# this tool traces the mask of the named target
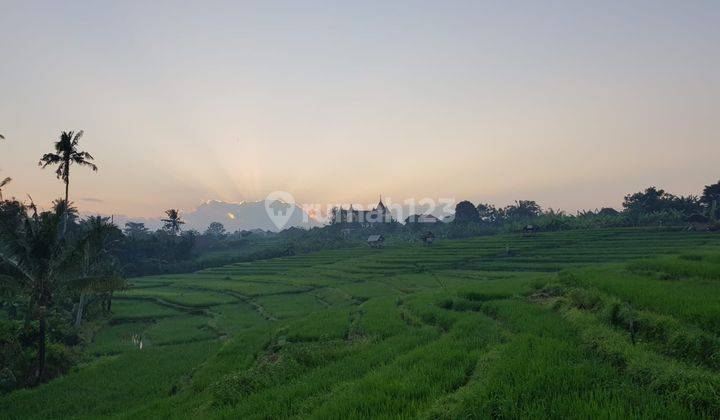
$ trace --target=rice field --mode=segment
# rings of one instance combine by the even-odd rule
[[[0,397],[0,418],[160,418],[491,418],[720,418],[720,235],[658,229],[625,228],[541,233],[530,236],[504,235],[441,241],[430,247],[398,243],[382,249],[359,248],[330,250],[305,255],[230,265],[185,275],[169,275],[131,279],[132,288],[115,296],[112,318],[99,328],[85,351],[87,361],[65,376],[39,387]]]

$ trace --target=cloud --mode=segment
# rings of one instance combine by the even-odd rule
[[[105,202],[101,199],[89,197],[84,197],[79,199],[81,201],[92,202],[96,202],[98,203]]]

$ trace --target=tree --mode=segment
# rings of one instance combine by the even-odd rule
[[[477,209],[480,221],[484,223],[491,224],[495,224],[501,222],[503,216],[501,212],[492,204],[487,204],[481,203],[477,205]]]
[[[212,222],[208,227],[205,232],[205,235],[217,238],[221,238],[225,236],[226,232],[224,227],[222,223],[218,222]]]
[[[708,185],[704,187],[702,196],[700,197],[700,201],[709,213],[711,217],[716,218],[720,217],[720,180],[714,184]]]
[[[527,220],[538,216],[542,213],[542,209],[535,201],[529,200],[520,200],[515,202],[515,204],[507,206],[504,211],[506,217],[511,220]]]
[[[626,212],[636,214],[648,214],[660,212],[666,210],[670,207],[669,204],[675,197],[667,193],[662,189],[658,189],[654,186],[645,189],[644,191],[624,196],[623,208]]]
[[[6,287],[12,287],[29,296],[29,314],[40,323],[37,341],[37,358],[34,383],[38,383],[42,380],[45,369],[45,359],[47,324],[46,316],[53,301],[54,294],[69,277],[77,255],[72,247],[68,246],[58,233],[63,214],[56,212],[39,213],[32,202],[28,208],[17,202],[3,202],[2,216],[0,220],[0,260],[10,267],[12,274],[3,276],[3,282]]]
[[[89,297],[93,295],[101,295],[105,300],[104,308],[109,311],[112,292],[124,287],[125,283],[120,274],[120,269],[117,261],[113,254],[113,250],[119,242],[122,234],[118,228],[112,223],[108,217],[92,216],[82,222],[83,239],[80,244],[82,256],[82,276],[72,282],[72,287],[80,292],[75,321],[75,326],[79,327],[82,322],[83,313]]]
[[[479,217],[478,211],[476,208],[471,202],[467,201],[461,201],[456,205],[455,212],[455,222],[479,222]]]
[[[668,200],[667,207],[671,210],[679,212],[686,216],[702,212],[702,206],[700,201],[698,197],[693,195],[686,196],[671,196]]]
[[[93,171],[97,171],[97,166],[91,162],[95,158],[87,152],[77,150],[79,140],[83,134],[82,130],[76,133],[72,131],[68,132],[62,132],[58,141],[54,143],[55,153],[48,153],[43,156],[38,163],[43,169],[50,165],[58,165],[56,172],[57,178],[62,180],[65,184],[65,202],[69,202],[70,168],[72,164],[76,164],[80,166],[89,166]],[[67,227],[67,218],[63,230],[63,234]]]
[[[115,287],[118,283],[117,276],[97,275],[86,269],[83,260],[87,260],[86,246],[93,240],[90,232],[77,238],[72,238],[59,232],[67,211],[61,206],[56,206],[52,211],[40,213],[32,202],[26,206],[16,201],[0,201],[0,261],[9,269],[1,274],[2,286],[12,292],[21,294],[29,298],[27,316],[38,321],[37,348],[36,363],[33,383],[37,384],[44,379],[46,355],[47,316],[55,304],[56,296],[67,291],[75,291],[90,284],[106,287]]]
[[[179,210],[175,209],[169,209],[165,211],[167,218],[160,221],[164,222],[164,229],[173,235],[178,235],[181,229],[181,225],[186,223],[180,218]]]

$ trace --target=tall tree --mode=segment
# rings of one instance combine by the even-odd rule
[[[626,212],[633,214],[649,214],[663,211],[669,209],[671,202],[676,198],[662,189],[657,189],[655,186],[647,188],[643,191],[624,196],[623,208],[624,208]]]
[[[56,172],[57,178],[62,180],[65,184],[65,202],[69,204],[69,194],[70,172],[71,165],[76,164],[80,166],[89,166],[94,172],[98,169],[96,165],[92,163],[94,159],[92,155],[87,152],[78,150],[78,143],[84,132],[81,130],[76,133],[72,131],[66,132],[62,132],[58,141],[54,143],[55,153],[48,153],[43,156],[38,163],[43,169],[50,165],[58,165]],[[67,227],[67,217],[63,228],[64,231]]]
[[[528,220],[538,216],[542,213],[542,208],[535,201],[529,200],[520,200],[515,202],[515,204],[507,206],[504,210],[505,215],[508,219],[515,220]]]
[[[475,206],[471,202],[467,201],[461,201],[456,205],[455,212],[455,222],[479,222],[479,215],[478,211]]]
[[[91,284],[95,287],[113,288],[118,286],[119,280],[117,276],[113,276],[84,269],[83,261],[86,255],[86,245],[92,241],[92,231],[74,239],[61,234],[61,228],[66,212],[63,206],[55,206],[54,211],[39,213],[34,204],[26,206],[16,201],[0,202],[0,261],[10,269],[8,273],[0,275],[3,287],[29,297],[28,317],[38,321],[37,348],[35,370],[33,381],[36,385],[45,378],[47,319],[55,303],[56,296],[66,291],[76,291]]]
[[[82,275],[71,282],[71,286],[79,292],[79,299],[76,312],[75,324],[76,328],[81,325],[85,307],[93,296],[99,295],[105,298],[104,308],[109,308],[109,301],[113,291],[124,287],[124,280],[120,275],[120,271],[117,260],[113,254],[113,250],[119,242],[122,235],[121,231],[112,223],[108,217],[92,216],[81,222],[81,227],[83,235],[79,245],[82,258]]]
[[[165,211],[167,218],[161,219],[164,224],[164,229],[174,235],[178,235],[181,229],[181,225],[186,223],[180,218],[179,210],[175,209],[169,209]]]
[[[58,233],[63,214],[56,211],[39,214],[32,202],[28,208],[17,202],[2,202],[3,210],[0,219],[0,260],[12,269],[12,274],[3,277],[4,286],[14,287],[30,298],[29,314],[38,321],[39,328],[37,340],[37,360],[35,368],[34,381],[37,385],[42,379],[45,371],[47,322],[47,315],[52,304],[55,293],[70,276],[77,257],[72,247],[66,245],[65,241]]]
[[[212,222],[205,231],[205,235],[216,238],[221,238],[225,237],[226,233],[225,229],[223,224],[219,222]]]
[[[503,215],[501,211],[497,209],[494,205],[490,204],[481,203],[476,206],[478,213],[481,222],[489,224],[501,223]]]
[[[705,186],[700,200],[703,205],[707,210],[711,217],[717,219],[720,215],[720,180],[717,183]]]

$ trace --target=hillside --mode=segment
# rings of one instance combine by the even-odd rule
[[[627,228],[543,233],[527,236],[517,234],[441,241],[430,247],[394,243],[383,249],[366,248],[326,251],[300,256],[236,264],[185,275],[171,275],[131,279],[133,287],[115,297],[112,318],[94,328],[94,339],[85,350],[87,361],[71,373],[35,389],[18,391],[0,398],[0,418],[94,417],[104,415],[119,417],[337,418],[374,416],[443,418],[476,417],[664,417],[720,417],[720,304],[720,236],[710,233]]]

